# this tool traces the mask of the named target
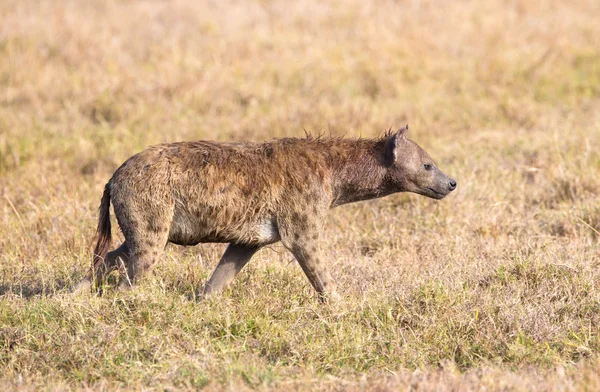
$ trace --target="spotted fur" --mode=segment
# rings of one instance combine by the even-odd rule
[[[153,146],[133,156],[117,169],[106,186],[102,201],[92,273],[88,280],[101,280],[104,275],[122,264],[127,266],[125,285],[133,284],[155,265],[166,244],[192,245],[208,242],[218,242],[230,244],[205,287],[204,294],[222,290],[231,283],[239,271],[261,247],[279,241],[294,255],[311,283],[322,298],[335,294],[335,285],[320,250],[319,238],[328,209],[348,203],[381,197],[397,192],[410,191],[434,198],[444,198],[457,184],[437,169],[428,154],[406,137],[407,127],[378,139],[311,138],[287,138],[259,143],[225,143],[206,141],[172,143]],[[107,254],[110,238],[109,205],[110,201],[126,241],[116,250]]]

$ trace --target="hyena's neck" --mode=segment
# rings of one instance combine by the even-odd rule
[[[392,187],[387,178],[387,170],[383,161],[384,156],[385,142],[380,140],[360,140],[348,141],[333,158],[333,197],[332,208],[344,204],[386,196],[396,191]]]

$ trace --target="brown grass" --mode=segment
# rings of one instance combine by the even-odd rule
[[[600,3],[594,0],[468,1],[304,1],[209,2],[5,0],[0,6],[0,385],[8,389],[194,389],[261,389],[599,390],[600,312]],[[197,139],[258,140],[322,131],[327,134],[370,137],[409,122],[411,135],[460,186],[441,203],[408,194],[338,208],[332,213],[323,239],[345,302],[337,306],[321,306],[293,258],[278,245],[260,252],[226,294],[198,303],[188,298],[206,279],[223,250],[223,244],[187,248],[171,246],[153,277],[130,292],[107,291],[103,297],[73,296],[67,291],[89,268],[99,202],[105,182],[120,163],[143,147],[160,142]]]

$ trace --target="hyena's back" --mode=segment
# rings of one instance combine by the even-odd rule
[[[154,233],[163,240],[183,245],[194,245],[201,242],[226,242],[250,244],[267,244],[279,240],[277,220],[282,204],[290,205],[294,200],[286,200],[294,192],[304,188],[312,181],[306,176],[324,176],[318,171],[309,170],[311,166],[320,166],[315,155],[293,157],[295,149],[279,144],[244,144],[205,142],[188,142],[161,145],[150,148],[132,157],[117,170],[110,181],[111,198],[119,224],[129,242],[141,240]],[[307,169],[298,171],[298,165]]]

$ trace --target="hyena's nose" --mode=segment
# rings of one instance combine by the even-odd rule
[[[454,190],[456,188],[457,184],[455,180],[451,179],[450,179],[449,183],[449,187],[450,191]]]

